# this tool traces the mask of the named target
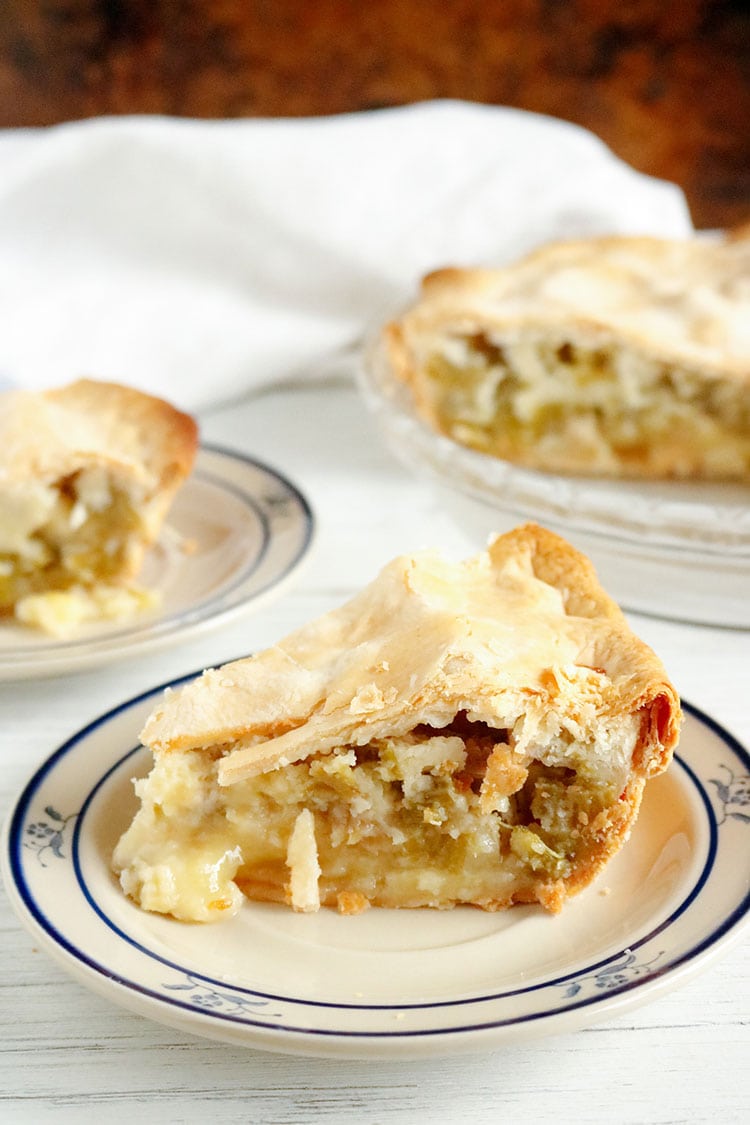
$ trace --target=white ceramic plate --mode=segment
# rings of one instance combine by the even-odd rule
[[[177,495],[161,538],[146,558],[139,580],[160,594],[160,608],[123,623],[103,622],[82,627],[74,637],[61,641],[8,621],[0,625],[0,681],[46,676],[82,669],[187,639],[257,605],[262,596],[277,592],[303,559],[311,544],[314,522],[308,502],[295,486],[273,469],[239,453],[204,445],[199,451],[193,473]]]
[[[370,340],[358,369],[361,387],[392,451],[404,464],[431,479],[446,510],[482,547],[490,534],[508,530],[524,520],[532,519],[562,534],[593,559],[606,590],[628,609],[675,619],[728,626],[750,627],[750,494],[744,485],[670,481],[618,481],[589,479],[531,471],[465,447],[431,429],[416,412],[408,389],[392,372],[378,332]]]
[[[464,907],[450,912],[373,910],[348,918],[328,910],[300,916],[277,904],[245,904],[236,918],[211,925],[189,925],[142,912],[124,897],[108,866],[111,850],[136,808],[130,778],[148,771],[148,754],[137,746],[137,733],[160,688],[103,716],[64,744],[29,781],[7,823],[2,851],[2,870],[12,905],[34,939],[78,980],[118,1004],[185,1031],[264,1049],[321,1056],[400,1057],[489,1049],[522,1038],[570,1030],[621,1013],[681,983],[739,936],[748,919],[750,864],[750,759],[739,744],[711,720],[689,706],[679,754],[670,772],[651,783],[632,839],[596,882],[553,917],[530,905],[494,915]]]

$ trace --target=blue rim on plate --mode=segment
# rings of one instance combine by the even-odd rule
[[[750,911],[747,874],[736,857],[746,855],[750,820],[750,756],[735,738],[699,709],[684,702],[687,737],[670,773],[696,826],[690,860],[662,904],[633,937],[560,963],[537,976],[492,988],[452,987],[417,998],[345,999],[312,990],[284,991],[277,976],[269,983],[218,971],[216,964],[202,966],[181,947],[170,951],[168,924],[166,941],[148,924],[137,930],[144,915],[124,899],[95,840],[97,809],[110,791],[116,796],[144,749],[137,747],[137,729],[159,693],[194,678],[190,675],[136,697],[98,718],[67,741],[40,767],[23,790],[8,821],[2,861],[10,898],[21,920],[75,976],[109,998],[159,1020],[199,1034],[292,1053],[360,1056],[485,1049],[509,1040],[573,1029],[631,1008],[680,983],[741,935]],[[199,951],[203,934],[215,927],[189,927]],[[288,928],[300,917],[272,906]],[[109,757],[90,752],[105,735]],[[487,938],[501,951],[509,930]],[[77,800],[57,811],[67,788]],[[394,925],[413,912],[379,912],[399,916]]]

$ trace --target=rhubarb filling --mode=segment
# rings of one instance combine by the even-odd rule
[[[575,883],[577,868],[588,867],[604,829],[615,837],[624,833],[640,797],[641,781],[623,789],[641,724],[638,714],[605,730],[605,743],[598,747],[581,741],[562,726],[542,745],[523,739],[523,716],[497,729],[458,713],[450,724],[437,729],[421,724],[404,733],[335,749],[222,786],[218,781],[218,764],[234,745],[159,753],[150,776],[135,783],[142,807],[115,850],[113,863],[125,891],[145,908],[187,920],[206,921],[237,912],[244,898],[287,902],[299,910],[315,910],[321,903],[351,914],[371,904],[388,907],[452,906],[468,901],[488,909],[501,909],[515,902],[539,901],[550,910],[560,909],[566,883]]]

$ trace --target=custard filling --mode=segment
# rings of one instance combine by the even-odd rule
[[[633,473],[661,475],[668,459],[671,476],[744,479],[750,477],[750,397],[742,384],[713,379],[686,367],[673,367],[643,355],[581,345],[561,337],[554,342],[529,334],[500,346],[486,333],[448,339],[442,350],[428,356],[423,368],[423,387],[438,427],[460,444],[523,464],[533,447],[533,464],[554,470],[562,457],[578,471],[607,473],[619,468]]]
[[[206,921],[236,913],[244,898],[288,902],[297,910],[312,910],[322,903],[350,914],[366,906],[450,906],[468,901],[492,910],[539,898],[552,910],[559,909],[559,882],[588,856],[625,782],[641,721],[636,717],[611,729],[605,754],[562,729],[544,748],[521,745],[517,725],[497,730],[459,713],[447,727],[417,726],[406,734],[373,740],[362,746],[343,746],[221,787],[217,765],[233,746],[160,753],[149,776],[134,785],[142,807],[114,850],[113,865],[125,892],[145,908],[185,920]]]
[[[26,512],[10,513],[0,523],[0,613],[12,612],[14,606],[24,598],[49,590],[63,591],[75,586],[88,587],[101,582],[115,582],[130,569],[130,545],[141,524],[133,495],[116,484],[99,467],[79,471],[39,490]]]

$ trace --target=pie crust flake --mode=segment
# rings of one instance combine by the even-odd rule
[[[448,908],[464,903],[495,911],[519,902],[538,902],[553,912],[591,880],[625,841],[635,820],[646,781],[668,767],[681,723],[678,698],[657,657],[632,633],[619,609],[601,589],[589,561],[552,533],[531,524],[493,539],[485,553],[455,564],[430,551],[394,560],[355,598],[258,655],[211,670],[178,691],[167,693],[148,719],[141,737],[154,756],[150,774],[134,783],[141,806],[114,850],[113,865],[125,892],[144,908],[197,922],[236,914],[244,898],[288,903],[298,911],[315,911],[323,904],[351,914],[371,906]]]
[[[430,426],[463,445],[520,465],[552,472],[621,477],[750,481],[750,231],[731,239],[675,241],[627,237],[598,238],[548,245],[505,269],[444,269],[425,277],[417,303],[385,327],[382,340],[390,369],[408,389],[416,411]]]
[[[177,489],[191,471],[199,438],[194,420],[162,400],[124,386],[91,380],[81,380],[61,388],[40,393],[13,391],[0,396],[0,615],[11,615],[49,631],[64,633],[69,626],[91,617],[127,615],[153,603],[149,592],[128,585],[140,569],[145,551],[154,542]]]

